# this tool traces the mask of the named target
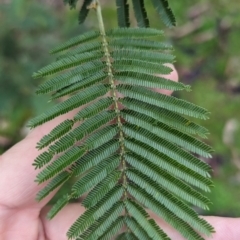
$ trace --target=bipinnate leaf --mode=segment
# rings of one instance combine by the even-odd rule
[[[190,86],[167,79],[172,70],[171,65],[175,59],[172,53],[172,46],[163,40],[163,31],[150,28],[144,0],[133,0],[134,12],[139,28],[130,28],[129,17],[129,2],[125,0],[116,0],[120,28],[105,31],[99,1],[84,0],[79,17],[80,24],[84,22],[91,8],[95,9],[100,29],[82,34],[54,48],[52,53],[60,53],[56,61],[35,73],[34,77],[49,77],[37,90],[38,94],[52,93],[51,99],[61,99],[58,103],[39,116],[30,121],[28,125],[34,128],[67,113],[66,119],[59,123],[37,143],[37,148],[43,152],[33,162],[34,167],[42,170],[36,176],[36,183],[48,182],[35,198],[40,201],[67,182],[73,184],[68,188],[68,192],[57,201],[48,214],[48,218],[52,218],[71,201],[78,201],[81,197],[81,204],[86,210],[73,224],[67,233],[68,239],[94,240],[103,239],[134,240],[138,239],[145,240],[170,240],[162,228],[149,215],[146,209],[150,209],[179,232],[185,239],[200,240],[214,232],[213,228],[193,210],[193,206],[205,209],[209,208],[210,200],[201,192],[209,192],[213,184],[210,178],[211,168],[201,157],[211,157],[212,148],[195,136],[206,138],[209,130],[193,122],[193,118],[206,120],[210,115],[207,110],[192,103],[172,96],[168,96],[155,91],[156,88],[177,91],[190,91]],[[167,0],[151,0],[166,25],[171,26],[176,24]],[[74,8],[77,1],[64,1]]]

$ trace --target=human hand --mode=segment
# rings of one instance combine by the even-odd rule
[[[23,140],[14,146],[0,157],[0,240],[66,240],[66,232],[75,220],[84,212],[84,208],[78,204],[70,204],[63,209],[59,213],[54,219],[50,221],[46,219],[46,214],[48,210],[47,203],[53,196],[55,192],[51,194],[44,200],[40,202],[35,201],[35,197],[39,190],[43,188],[44,184],[38,186],[34,181],[39,170],[34,170],[32,163],[35,158],[40,154],[36,147],[36,143],[45,135],[64,119],[73,117],[76,110],[59,117],[35,129]],[[206,217],[207,221],[215,227],[216,232],[211,239],[220,240],[240,240],[240,219],[213,217]],[[182,237],[168,225],[153,214],[151,215],[169,236],[174,240],[182,240]],[[178,79],[177,72],[174,70],[168,78],[177,81]],[[161,90],[156,90],[162,93],[170,95],[171,91]]]

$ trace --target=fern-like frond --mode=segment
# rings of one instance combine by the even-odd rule
[[[52,207],[48,213],[47,216],[48,219],[52,219],[55,215],[56,216],[59,211],[67,205],[70,199],[70,196],[67,194],[65,195],[58,200]]]
[[[82,110],[79,111],[74,117],[74,121],[78,121],[85,120],[88,118],[92,117],[97,114],[109,107],[114,103],[112,99],[110,98],[105,98],[101,99],[95,103],[92,104],[86,107]]]
[[[52,219],[70,200],[83,197],[82,205],[87,209],[71,227],[67,233],[68,239],[87,240],[110,239],[149,240],[170,239],[151,218],[143,208],[151,209],[188,239],[201,239],[200,234],[209,235],[213,230],[211,226],[197,215],[189,205],[193,205],[208,210],[209,200],[198,191],[209,191],[212,184],[210,177],[210,166],[192,154],[211,157],[212,148],[190,135],[195,134],[205,137],[208,132],[205,128],[192,122],[181,115],[203,119],[208,119],[208,111],[187,101],[157,93],[153,88],[172,90],[190,90],[189,86],[178,82],[170,81],[166,75],[173,71],[169,64],[174,62],[175,57],[171,54],[172,46],[162,40],[155,40],[163,36],[163,31],[147,28],[149,25],[144,0],[133,0],[133,6],[138,25],[143,28],[130,28],[128,0],[116,0],[118,8],[118,17],[121,28],[105,31],[99,0],[83,0],[79,18],[80,23],[84,22],[91,8],[95,9],[99,23],[99,31],[92,31],[74,38],[56,47],[51,53],[60,53],[55,62],[44,67],[34,74],[34,77],[43,77],[56,74],[44,82],[37,90],[38,94],[52,93],[51,100],[64,97],[64,100],[29,122],[29,126],[33,128],[75,109],[76,113],[55,127],[37,143],[37,149],[48,148],[35,159],[33,165],[37,168],[43,168],[36,178],[37,183],[50,182],[38,193],[37,200],[41,200],[69,180],[75,180],[68,194],[59,199],[47,216]],[[168,0],[152,1],[166,24],[173,25],[174,21],[168,6]],[[67,1],[73,7],[77,1]]]
[[[88,196],[84,199],[82,203],[84,207],[89,208],[94,206],[115,186],[117,182],[120,178],[121,174],[121,172],[117,171],[115,171],[110,174],[101,182],[89,192]],[[116,157],[120,158],[118,157],[120,156],[114,156],[107,159],[108,162],[112,160],[113,158],[116,162]],[[111,164],[111,163],[112,162],[108,163]]]
[[[79,239],[93,240],[97,239],[102,235],[104,234],[105,230],[109,228],[118,218],[124,209],[124,206],[122,202],[118,202],[110,209],[96,222],[83,233],[77,240]]]
[[[43,167],[43,166],[51,161],[53,157],[53,154],[52,154],[48,152],[44,152],[40,154],[34,161],[32,165],[36,167],[34,168],[37,169]]]
[[[192,117],[204,119],[208,119],[209,112],[205,109],[195,105],[189,102],[175,98],[175,97],[165,95],[154,92],[145,88],[137,86],[118,85],[117,90],[125,96],[157,106],[161,106],[161,107],[174,112],[187,115]]]
[[[69,72],[64,73],[53,78],[49,80],[48,80],[39,86],[36,92],[38,94],[44,94],[49,92],[56,91],[60,90],[73,84],[88,78],[88,79],[97,74],[93,74],[93,72],[98,71],[104,70],[104,66],[102,62],[98,60],[94,61],[85,63],[80,66]]]
[[[61,153],[73,146],[76,141],[76,140],[72,132],[69,132],[69,133],[60,138],[59,139],[59,140],[55,142],[51,145],[50,145],[48,149],[50,155],[51,154],[53,157],[56,153],[57,154]]]
[[[118,127],[115,125],[109,125],[111,126],[107,126],[94,133],[90,136],[87,139],[84,143],[84,146],[89,150],[94,149],[100,146],[109,141],[109,139],[113,139],[117,135],[118,131]]]
[[[102,43],[98,41],[94,40],[96,41],[92,41],[88,43],[80,44],[80,46],[74,48],[67,51],[67,52],[62,54],[57,57],[57,60],[65,58],[71,56],[83,53],[88,52],[95,50],[99,50],[99,52],[102,48]]]
[[[151,88],[155,88],[173,90],[188,90],[189,86],[163,78],[164,77],[153,76],[148,74],[136,72],[126,71],[120,71],[115,74],[117,80],[125,84],[130,85],[137,84],[135,85]]]
[[[155,181],[164,188],[167,189],[173,194],[190,203],[203,209],[208,209],[208,205],[210,204],[210,201],[205,197],[197,191],[192,188],[188,185],[183,182],[179,179],[174,177],[167,172],[161,169],[150,163],[148,167],[147,164],[142,165],[140,161],[139,166],[133,165],[135,169],[128,170],[127,175],[130,179],[130,173],[134,172],[136,174],[142,173],[150,178],[154,181]],[[131,165],[129,158],[128,156],[128,161]]]
[[[62,172],[59,174],[54,178],[40,191],[39,192],[36,197],[36,200],[40,201],[41,200],[47,196],[47,195],[53,191],[58,187],[60,186],[69,179],[71,175],[66,171],[64,172]]]
[[[66,150],[73,145],[76,141],[80,141],[81,140],[86,136],[92,133],[102,126],[106,124],[110,121],[114,119],[115,115],[113,112],[104,111],[88,119],[83,123],[79,126],[74,129],[66,135],[61,138],[52,145],[49,147],[49,151],[52,155],[58,153],[62,152]]]
[[[115,28],[117,29],[112,29],[106,32],[106,36],[113,38],[113,39],[118,38],[146,38],[159,36],[163,36],[163,31],[156,29],[149,28],[145,29],[141,28]]]
[[[121,229],[124,225],[124,217],[122,216],[120,216],[116,221],[111,224],[111,226],[108,226],[110,227],[106,229],[103,235],[98,238],[105,240],[111,239],[111,237],[116,235]]]
[[[162,240],[160,239],[166,240],[170,240],[167,236],[155,223],[155,222],[147,220],[147,219],[149,216],[145,210],[139,205],[135,202],[129,199],[123,203],[125,204],[125,205],[128,211],[137,223],[143,228],[144,228],[147,233],[151,239],[158,240]]]
[[[68,49],[75,46],[89,41],[97,38],[100,36],[100,32],[98,31],[92,31],[82,34],[81,35],[71,39],[65,43],[61,44],[53,49],[50,53],[54,54]]]
[[[205,128],[191,121],[172,111],[167,110],[162,107],[157,106],[138,100],[126,97],[122,99],[121,98],[121,103],[126,107],[136,112],[138,112],[150,117],[165,124],[170,125],[170,127],[190,134],[197,134],[205,139],[207,134],[209,134],[208,130]]]
[[[125,134],[133,139],[135,139],[142,143],[143,145],[148,146],[174,159],[183,165],[187,166],[191,170],[195,171],[204,176],[209,176],[210,166],[206,163],[200,160],[191,154],[168,141],[161,138],[150,132],[149,131],[134,125],[126,124],[125,123],[124,128]]]
[[[126,28],[130,26],[129,15],[129,7],[128,0],[116,0],[117,13],[118,19],[118,23],[119,27]]]
[[[166,26],[171,27],[176,25],[176,21],[172,11],[170,7],[169,6],[168,0],[152,0],[152,2],[155,8],[160,16],[162,21],[163,21]]]
[[[82,196],[84,193],[89,191],[95,186],[102,182],[108,175],[112,173],[114,169],[116,169],[119,164],[120,160],[119,157],[114,159],[114,160],[110,162],[108,161],[104,161],[99,164],[91,169],[85,176],[81,178],[73,185],[72,190],[72,195],[74,198],[78,198]],[[114,175],[119,175],[117,171]]]
[[[51,132],[43,137],[37,144],[37,148],[40,149],[41,149],[47,146],[57,139],[61,137],[72,129],[74,122],[71,120],[67,119],[54,128]]]
[[[105,73],[100,71],[100,72],[97,73],[85,78],[84,80],[80,81],[75,84],[72,84],[67,87],[60,90],[53,94],[51,100],[55,99],[71,94],[80,90],[84,89],[85,92],[89,86],[90,88],[93,84],[94,85],[98,84],[106,80],[106,75]]]
[[[118,39],[110,40],[109,42],[109,46],[114,48],[114,46],[116,46],[124,48],[129,47],[127,48],[141,49],[145,49],[158,51],[169,50],[173,50],[173,46],[166,42],[164,42],[154,41],[146,39],[140,39],[132,38],[128,39],[120,38]],[[127,46],[126,44],[127,41]]]
[[[119,50],[117,50],[113,51],[112,55],[114,59],[118,60],[122,59],[127,58],[131,60],[136,60],[136,59],[144,61],[147,63],[149,62],[152,63],[156,63],[156,62],[164,64],[165,63],[173,63],[175,58],[173,55],[166,53],[154,52],[150,52],[146,50],[136,50],[133,48],[132,50],[128,49],[124,50],[126,49],[119,48]]]
[[[110,121],[114,119],[115,115],[113,111],[104,111],[86,120],[85,122],[75,129],[74,129],[73,133],[75,137],[77,140],[81,140],[82,138]]]
[[[148,240],[152,240],[151,239],[146,232],[143,227],[141,227],[137,221],[134,218],[130,217],[125,217],[125,222],[127,226],[136,237],[136,239]]]
[[[88,89],[73,96],[65,101],[60,103],[56,106],[53,107],[41,115],[31,120],[28,124],[29,127],[32,128],[42,124],[60,115],[62,115],[66,113],[91,101],[96,99],[98,97],[105,95],[109,89],[107,85],[96,85],[98,86],[93,86],[88,88]]]
[[[122,113],[122,117],[128,122],[132,124],[136,125],[149,131],[157,135],[186,149],[195,153],[197,153],[205,157],[211,157],[212,148],[199,140],[190,136],[170,127],[169,126],[154,119],[143,114],[129,110],[123,110]]]
[[[192,185],[197,187],[205,191],[209,191],[211,186],[212,186],[212,182],[207,178],[183,165],[165,155],[150,147],[135,140],[136,141],[127,141],[126,144],[132,152],[128,153],[127,157],[131,156],[131,161],[133,161],[134,167],[140,161],[143,165],[143,167],[148,164],[152,163],[157,166],[167,171],[173,175],[187,182]],[[145,158],[147,157],[151,159],[151,161],[150,162]]]
[[[134,0],[132,1],[133,5],[134,13],[139,27],[149,27],[149,21],[146,10],[144,4],[144,0]]]
[[[69,166],[77,160],[85,153],[85,149],[78,147],[74,147],[71,149],[63,155],[58,158],[58,159],[54,161],[43,170],[37,175],[36,180],[38,183],[42,183],[42,182],[46,181],[65,169],[65,168]]]
[[[33,77],[36,78],[42,77],[54,74],[73,67],[77,66],[81,64],[95,60],[96,58],[100,58],[102,56],[102,52],[100,51],[93,51],[91,52],[86,52],[79,54],[78,54],[71,56],[66,57],[59,60],[41,69],[36,73],[33,74]]]
[[[129,193],[131,194],[142,204],[153,211],[160,217],[170,224],[177,230],[187,239],[191,239],[204,240],[199,234],[195,232],[195,230],[188,225],[188,224],[178,217],[172,212],[162,205],[157,201],[149,194],[145,191],[140,188],[133,187],[133,185],[129,185],[128,188]],[[204,221],[199,218],[198,218],[196,219],[195,220],[195,228],[208,235],[210,235],[212,231],[212,228]]]
[[[145,201],[150,201],[158,202],[159,208],[163,208],[164,213],[164,209],[168,209],[169,214],[173,215],[169,218],[174,221],[175,215],[194,228],[199,230],[201,232],[208,234],[212,231],[212,227],[203,219],[198,216],[197,213],[184,203],[177,198],[172,195],[149,178],[145,177],[140,178],[141,174],[137,175],[131,172],[133,181],[138,185],[129,184],[130,189],[132,189],[128,191],[135,197],[134,191],[138,191],[138,188],[141,196],[141,192]],[[165,221],[168,222],[170,221]]]
[[[172,69],[164,65],[157,63],[148,63],[148,67],[147,69],[145,68],[146,64],[146,62],[145,61],[130,59],[122,59],[120,60],[115,60],[113,64],[114,70],[117,72],[125,71],[128,72],[143,73],[151,75],[158,74],[170,74],[172,71]]]
[[[88,152],[71,167],[73,177],[74,176],[78,176],[82,174],[86,171],[87,171],[94,166],[98,164],[102,161],[114,154],[119,148],[119,144],[118,140],[114,139],[112,141],[111,139],[108,143],[104,144],[101,146],[100,147]]]
[[[73,225],[72,225],[67,234],[67,236],[71,239],[75,238],[82,234],[88,228],[93,224],[95,223],[95,221],[102,217],[113,205],[118,203],[123,193],[123,188],[119,186],[116,186],[113,190],[108,193],[99,203],[92,208],[86,210],[84,214],[79,217]]]

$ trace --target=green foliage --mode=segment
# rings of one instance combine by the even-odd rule
[[[70,4],[68,5],[72,8],[75,8],[78,0],[63,0],[65,4]],[[84,1],[85,3],[85,0]]]
[[[176,22],[175,17],[169,5],[169,4],[168,0],[152,0],[152,3],[164,24],[169,27],[175,26]],[[132,3],[134,11],[135,16],[139,27],[149,27],[149,20],[147,14],[145,4],[149,1],[141,0],[132,0]],[[117,13],[118,17],[118,23],[119,27],[128,27],[130,26],[129,15],[129,5],[128,0],[116,0]],[[89,12],[89,8],[87,7],[94,1],[92,0],[83,0],[82,6],[79,15],[79,24],[84,23]],[[65,4],[69,4],[71,8],[75,8],[78,0],[64,0]]]
[[[61,185],[69,179],[69,174],[65,171],[63,171],[50,181],[47,186],[42,189],[37,195],[36,199],[39,201],[46,197],[49,193],[56,189],[57,187]]]
[[[90,4],[92,1],[93,0],[84,0],[83,4],[82,5],[81,9],[79,13],[79,24],[83,23],[87,17],[88,13],[89,13],[89,9],[87,8]]]
[[[163,22],[166,26],[171,27],[176,25],[176,21],[173,13],[170,7],[169,6],[168,0],[152,0],[152,3],[160,17]],[[133,5],[137,5],[135,4],[134,3],[135,2],[139,2],[140,8],[134,7],[136,19],[137,17],[139,27],[148,27],[149,23],[149,21],[147,17],[144,5],[144,0],[135,1],[133,0],[133,4]]]
[[[169,6],[168,0],[152,0],[152,2],[154,6],[159,14],[162,20],[165,24],[166,26],[171,27],[176,25],[176,21],[172,11],[170,7]]]
[[[188,0],[182,1],[168,1],[177,18],[179,27],[169,30],[165,29],[167,40],[171,40],[177,60],[176,65],[182,82],[191,85],[193,90],[190,94],[183,91],[174,93],[174,95],[204,107],[212,113],[209,121],[194,120],[195,123],[202,124],[212,131],[204,141],[213,147],[215,151],[212,158],[207,161],[213,168],[213,176],[214,188],[207,195],[214,204],[210,206],[210,211],[196,209],[202,215],[213,215],[233,217],[240,217],[240,202],[238,201],[240,193],[239,180],[239,170],[235,165],[231,149],[233,147],[240,153],[239,128],[235,133],[237,138],[233,140],[231,148],[223,140],[224,130],[227,123],[234,118],[239,122],[240,117],[239,106],[240,99],[239,90],[240,69],[238,65],[240,53],[239,45],[240,31],[236,31],[240,21],[240,6],[237,0],[211,2],[204,0],[199,2]],[[1,15],[3,19],[0,30],[1,47],[0,52],[0,143],[0,155],[27,135],[25,125],[26,121],[31,117],[41,113],[54,104],[54,102],[48,103],[48,95],[35,95],[34,92],[41,79],[34,81],[31,77],[32,72],[47,64],[53,60],[52,56],[48,54],[49,49],[66,40],[83,32],[96,25],[94,14],[89,14],[86,24],[78,25],[77,17],[78,11],[70,10],[60,1],[30,1],[21,0],[17,1],[1,1],[0,6]],[[115,26],[117,19],[114,1],[103,0],[103,14],[110,20],[105,22],[106,28],[111,28]],[[145,2],[148,12],[148,16],[152,27],[158,28],[163,26],[160,22],[155,10],[152,6],[152,1]],[[53,204],[62,195],[68,192],[72,180],[68,180],[49,204]],[[194,32],[185,32],[188,26],[193,27]],[[151,113],[160,116],[162,109]],[[216,106],[221,106],[221,111],[216,111]]]
[[[137,22],[139,27],[149,27],[149,21],[148,19],[146,10],[144,4],[144,0],[138,0],[136,1],[132,1],[135,15]]]
[[[117,13],[118,17],[118,23],[119,27],[130,27],[129,14],[129,7],[128,0],[116,0]]]
[[[69,195],[65,194],[67,195],[62,196],[57,202],[50,210],[47,215],[48,218],[51,219],[65,206],[67,205],[70,199]]]
[[[210,202],[199,190],[209,192],[212,185],[209,165],[198,158],[195,153],[205,157],[211,157],[212,148],[189,134],[207,135],[207,130],[182,116],[183,115],[204,120],[208,118],[209,111],[185,100],[155,92],[152,88],[158,88],[178,91],[183,90],[190,91],[190,86],[181,83],[170,81],[165,75],[170,73],[171,69],[164,64],[174,63],[174,56],[170,54],[171,47],[155,40],[156,36],[162,35],[162,31],[149,28],[117,28],[105,32],[99,1],[94,1],[90,8],[96,10],[100,30],[90,32],[74,38],[56,48],[51,52],[61,54],[57,61],[39,70],[33,77],[43,77],[54,75],[38,88],[37,93],[42,94],[50,92],[54,98],[63,97],[67,98],[29,122],[29,127],[34,128],[61,115],[68,113],[68,118],[57,126],[47,135],[42,138],[37,145],[39,149],[49,147],[36,158],[33,165],[37,168],[44,167],[36,177],[36,182],[42,183],[52,179],[39,193],[36,199],[41,200],[67,180],[74,177],[78,177],[68,193],[60,198],[50,210],[48,217],[53,218],[69,201],[86,195],[82,204],[86,209],[85,213],[76,220],[67,233],[68,239],[110,239],[115,236],[119,239],[170,239],[149,215],[144,208],[150,209],[181,233],[187,239],[203,239],[200,234],[209,235],[215,230],[188,205],[193,205],[207,210]],[[148,27],[144,1],[136,1],[133,5],[139,27]],[[153,2],[168,26],[173,20],[167,1]],[[127,27],[128,18],[125,16],[128,11],[127,1],[117,1],[120,11],[118,16]],[[84,1],[80,16],[84,20],[88,12],[86,8],[88,1]],[[71,115],[67,112],[77,108],[79,112]],[[154,75],[157,68],[162,75],[158,77]],[[77,1],[67,1],[74,8]],[[121,233],[124,226],[127,226],[127,232]],[[129,41],[130,46],[123,45]]]

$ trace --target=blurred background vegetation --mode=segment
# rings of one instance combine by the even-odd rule
[[[240,7],[239,0],[214,0],[210,1],[204,0],[195,1],[187,0],[181,1],[169,0],[177,19],[178,25],[175,29],[166,30],[167,37],[174,45],[177,58],[176,66],[179,72],[181,81],[192,85],[193,92],[188,93],[184,92],[178,93],[176,95],[208,109],[211,113],[211,119],[202,123],[210,130],[211,134],[206,142],[215,148],[214,158],[208,160],[213,169],[213,178],[215,186],[209,196],[214,204],[208,212],[201,212],[201,214],[210,214],[224,216],[240,217],[240,66]],[[26,135],[27,131],[25,125],[28,119],[40,113],[51,105],[47,104],[48,98],[34,95],[34,90],[41,80],[33,80],[31,76],[33,72],[37,70],[53,60],[53,57],[48,54],[49,50],[55,45],[64,41],[95,26],[94,18],[91,14],[85,26],[79,26],[77,20],[77,10],[70,11],[60,0],[41,0],[36,1],[24,0],[0,0],[0,118],[0,154],[7,150]],[[116,17],[114,7],[114,1],[104,1],[104,13],[108,27],[116,27]],[[160,20],[153,9],[149,5],[152,27],[162,27]]]

